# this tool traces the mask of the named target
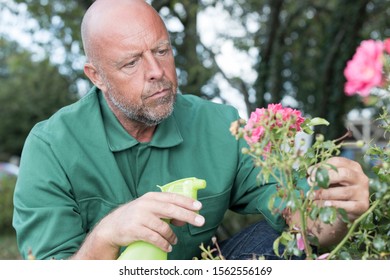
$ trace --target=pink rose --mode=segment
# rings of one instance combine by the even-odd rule
[[[390,54],[390,38],[389,38],[385,40],[384,41],[384,48],[387,53]]]
[[[301,112],[297,110],[289,108],[285,108],[279,103],[277,104],[269,104],[267,109],[263,108],[257,108],[251,115],[244,129],[245,133],[244,139],[248,142],[249,145],[260,142],[266,130],[266,126],[273,126],[268,128],[272,129],[275,127],[281,127],[287,122],[292,122],[289,129],[295,132],[301,130],[301,125],[305,119],[301,116]],[[265,147],[266,152],[270,152],[272,147],[268,144],[266,148]]]
[[[348,61],[347,65],[344,71],[344,75],[347,81],[344,90],[347,95],[351,95],[358,94],[362,96],[368,96],[372,88],[380,85],[382,81],[383,57],[384,44],[380,41],[366,40],[361,43],[353,57],[352,60]]]
[[[253,144],[259,141],[263,135],[265,130],[264,127],[260,126],[253,128],[250,134],[250,136],[246,135],[245,136],[246,141],[250,144]]]
[[[263,135],[265,130],[262,126],[258,125],[262,118],[265,113],[265,109],[264,108],[260,109],[258,108],[253,112],[252,112],[250,117],[244,129],[247,132],[244,137],[248,144],[253,144],[259,141]]]

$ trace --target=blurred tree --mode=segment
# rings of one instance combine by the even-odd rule
[[[296,107],[311,115],[325,118],[331,122],[331,126],[322,130],[330,139],[344,134],[344,127],[343,118],[348,111],[359,105],[356,99],[347,99],[343,92],[344,82],[343,69],[362,39],[382,39],[390,34],[389,22],[390,8],[390,0],[306,0],[300,1],[288,0],[238,0],[222,2],[236,22],[240,22],[245,33],[238,36],[230,36],[229,31],[220,35],[234,41],[238,50],[255,50],[256,56],[253,56],[254,64],[253,68],[257,74],[256,81],[248,81],[243,77],[231,77],[240,87],[248,108],[248,113],[258,107],[263,107],[270,103],[283,101],[289,105],[293,99]]]
[[[343,93],[344,78],[343,69],[361,40],[369,38],[380,39],[390,35],[390,0],[232,0],[228,1],[214,0],[179,1],[175,0],[150,1],[167,22],[172,35],[172,41],[175,51],[181,89],[184,93],[190,93],[209,98],[219,97],[223,102],[224,95],[220,90],[217,77],[222,77],[235,89],[242,94],[248,113],[257,107],[262,107],[270,103],[282,101],[304,111],[304,113],[325,118],[333,124],[323,132],[330,138],[335,138],[344,132],[343,116],[352,108],[359,105],[356,99],[346,99]],[[85,9],[94,1],[90,0],[78,1],[14,0],[19,3],[24,3],[33,17],[39,22],[41,28],[50,31],[58,39],[45,46],[48,52],[58,47],[59,41],[67,49],[65,62],[60,66],[64,73],[82,78],[82,68],[74,64],[80,61],[81,50],[79,26]],[[236,50],[247,53],[250,59],[241,63],[249,65],[255,74],[254,79],[241,74],[232,74],[217,63],[217,59],[226,40],[232,41]],[[202,36],[199,26],[199,15],[212,6],[229,13],[231,19],[221,24],[226,26],[219,31],[215,41],[208,45],[201,41]]]
[[[82,17],[86,9],[94,2],[93,0],[71,1],[61,1],[57,0],[53,1],[41,0],[12,0],[16,3],[26,6],[28,11],[32,18],[36,20],[38,24],[36,25],[31,24],[31,27],[26,27],[25,31],[30,32],[33,36],[43,31],[48,31],[51,36],[49,40],[40,41],[38,35],[34,43],[40,46],[46,53],[48,57],[57,55],[58,50],[62,48],[65,50],[61,55],[61,72],[72,78],[75,81],[83,77],[83,70],[82,55],[82,49],[80,27]],[[19,13],[19,8],[9,5],[8,9],[15,14]]]
[[[0,84],[0,160],[6,160],[13,155],[20,155],[24,141],[34,124],[49,117],[57,110],[63,106],[68,104],[75,100],[75,89],[71,87],[71,83],[68,76],[60,74],[57,67],[52,65],[47,58],[40,61],[34,61],[30,52],[21,48],[17,43],[8,41],[5,39],[0,39]]]

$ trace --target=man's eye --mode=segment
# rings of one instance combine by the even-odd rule
[[[157,54],[161,56],[166,55],[168,53],[169,49],[167,48],[163,48],[165,49],[161,49],[157,50]]]
[[[124,67],[128,68],[132,68],[133,67],[137,64],[137,60],[133,60],[129,62],[124,65]]]

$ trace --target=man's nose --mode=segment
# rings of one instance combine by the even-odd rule
[[[149,80],[159,80],[163,77],[164,73],[164,70],[160,62],[151,52],[148,52],[144,54],[145,56],[145,60],[144,58],[145,64],[145,71],[146,79]]]

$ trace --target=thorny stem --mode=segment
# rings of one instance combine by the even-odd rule
[[[311,259],[312,251],[312,249],[307,239],[308,234],[307,230],[307,223],[306,225],[307,220],[307,216],[305,210],[306,209],[309,202],[309,197],[307,197],[304,201],[302,207],[302,209],[300,209],[300,213],[301,223],[303,226],[304,232],[301,232],[305,247],[306,258],[309,259]]]
[[[300,216],[302,228],[301,233],[303,240],[305,248],[306,257],[307,259],[311,259],[311,256],[312,252],[311,247],[307,239],[307,232],[306,217],[304,209],[300,209]]]
[[[382,199],[379,199],[375,201],[367,211],[352,223],[347,233],[342,240],[330,253],[327,258],[327,259],[331,259],[342,247],[348,240],[350,238],[358,224],[364,219],[372,212],[373,212],[376,207],[381,203]]]
[[[300,221],[301,225],[299,230],[304,243],[304,250],[308,259],[310,259],[311,258],[312,250],[307,238],[307,225],[306,221],[307,217],[305,213],[305,205],[306,207],[305,201],[301,206],[299,203],[298,212],[299,210]],[[293,180],[291,172],[291,170],[284,170],[287,175],[288,179],[287,188],[291,194],[293,194],[294,203],[298,206],[299,200],[295,195],[294,188],[292,187],[293,185]]]

